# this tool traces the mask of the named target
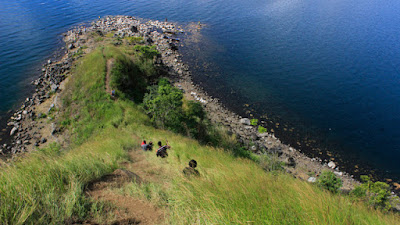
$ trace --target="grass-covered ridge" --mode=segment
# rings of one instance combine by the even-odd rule
[[[145,60],[146,66],[140,65],[141,61],[125,47],[104,46],[85,56],[78,63],[64,93],[63,102],[62,118],[59,122],[71,136],[72,143],[68,149],[61,149],[56,146],[35,152],[0,170],[0,224],[58,224],[90,218],[98,218],[99,223],[108,215],[103,213],[104,203],[96,202],[85,195],[84,191],[89,182],[111,172],[121,166],[120,162],[128,160],[128,151],[139,150],[138,137],[154,141],[167,139],[172,147],[167,158],[163,160],[156,158],[154,152],[146,154],[147,160],[162,167],[162,172],[165,177],[165,185],[146,184],[146,187],[131,183],[123,189],[125,194],[142,197],[164,208],[167,212],[166,224],[329,224],[396,224],[400,219],[398,215],[378,211],[370,208],[345,196],[335,195],[283,173],[267,173],[252,160],[238,157],[228,149],[203,145],[197,141],[168,131],[154,128],[149,117],[145,114],[143,109],[131,100],[129,94],[113,100],[105,91],[105,79],[108,59],[112,58],[129,66],[137,64],[137,70],[129,70],[130,75],[148,76],[142,68],[149,68]],[[201,176],[197,178],[188,178],[182,175],[182,170],[191,158],[197,160]]]

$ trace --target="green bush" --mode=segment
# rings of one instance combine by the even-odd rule
[[[368,204],[376,208],[382,209],[386,211],[390,210],[393,207],[391,202],[390,195],[391,197],[390,190],[390,186],[387,184],[382,182],[376,181],[378,182],[372,182],[370,178],[365,175],[361,175],[361,179],[363,183],[355,188],[351,193],[354,197],[360,198],[368,202]],[[392,199],[395,200],[397,199]]]
[[[253,126],[257,126],[258,124],[258,119],[251,119],[250,124]]]
[[[260,165],[264,170],[272,172],[273,171],[282,171],[284,163],[280,161],[278,155],[274,154],[276,155],[272,155],[266,156],[268,155],[262,155],[259,160]]]
[[[152,59],[158,55],[159,55],[159,52],[157,51],[155,46],[139,45],[135,45],[134,48],[138,53],[138,54],[142,60],[147,59]]]
[[[334,193],[337,193],[342,185],[342,180],[336,176],[333,172],[329,171],[323,171],[320,176],[318,180],[318,185],[323,188],[328,190]]]
[[[141,37],[125,37],[126,41],[127,39],[128,44],[132,45],[137,44],[142,44],[144,43],[144,39]]]
[[[182,124],[183,118],[182,102],[183,96],[182,92],[178,89],[169,84],[166,79],[161,79],[157,86],[152,86],[148,88],[149,92],[145,94],[143,102],[146,113],[150,115],[151,120],[159,127],[164,128],[171,130],[175,132],[182,132],[183,128]]]
[[[258,132],[261,133],[266,133],[267,132],[267,128],[266,128],[262,126],[258,126]]]
[[[111,86],[115,88],[125,94],[128,98],[132,99],[136,102],[141,102],[143,98],[147,86],[147,82],[143,73],[137,65],[133,63],[130,59],[126,58],[118,58],[115,63],[112,69]]]

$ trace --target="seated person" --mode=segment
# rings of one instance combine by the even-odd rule
[[[159,157],[164,158],[168,156],[167,149],[168,149],[171,147],[167,145],[162,146],[162,144],[160,140],[158,143],[159,148],[158,148],[156,153],[157,157]]]
[[[192,159],[193,160],[189,161],[189,167],[185,167],[183,171],[184,175],[189,176],[193,175],[196,176],[200,176],[200,173],[195,168],[197,167],[197,163],[196,161]]]
[[[144,139],[143,142],[141,144],[142,149],[145,151],[151,151],[152,149],[152,143],[151,141],[148,145]]]

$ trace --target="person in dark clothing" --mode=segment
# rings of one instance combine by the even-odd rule
[[[144,139],[143,142],[141,144],[142,149],[145,151],[151,151],[152,149],[152,143],[151,141],[148,145]]]
[[[183,171],[184,175],[189,176],[193,175],[196,176],[200,176],[200,173],[195,168],[197,167],[197,163],[193,158],[190,162],[189,160],[189,167],[185,167]]]
[[[157,158],[158,157],[164,158],[168,156],[167,149],[171,148],[169,147],[171,146],[168,146],[168,142],[166,145],[162,146],[162,144],[160,140],[158,143],[158,148],[156,154]]]
[[[147,151],[152,151],[153,145],[152,141],[151,143],[150,141],[147,147]]]

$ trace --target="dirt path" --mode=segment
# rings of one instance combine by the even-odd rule
[[[138,185],[149,182],[160,182],[157,173],[153,173],[159,169],[150,164],[146,159],[145,153],[140,150],[133,150],[129,152],[130,157],[130,161],[121,165],[127,169],[117,169],[111,174],[105,176],[89,185],[87,191],[87,195],[96,200],[104,201],[112,203],[116,208],[112,213],[115,217],[115,219],[106,223],[115,225],[120,224],[142,224],[147,225],[160,224],[164,224],[165,212],[164,210],[152,204],[151,202],[134,197],[122,194],[117,191],[113,191],[126,185],[132,182],[136,183]],[[96,224],[89,222],[85,224]]]
[[[107,60],[107,69],[105,81],[106,91],[107,93],[111,94],[111,90],[112,91],[110,86],[111,76],[111,71],[114,64],[114,59],[112,58]]]

